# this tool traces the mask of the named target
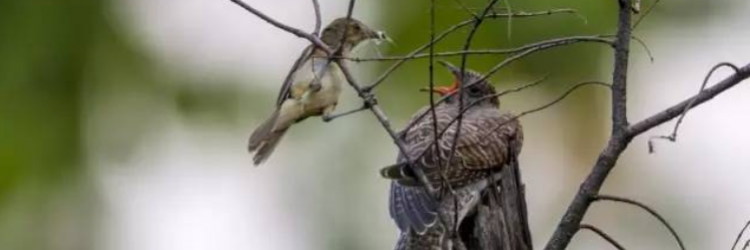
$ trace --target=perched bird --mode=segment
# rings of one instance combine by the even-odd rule
[[[329,60],[325,50],[312,45],[305,49],[300,57],[295,63],[281,88],[277,101],[276,109],[268,119],[257,128],[253,132],[249,139],[248,151],[254,153],[254,165],[262,164],[272,153],[279,142],[290,126],[311,116],[321,116],[325,118],[331,115],[337,104],[342,85],[346,80],[338,65]],[[347,56],[355,46],[368,39],[384,39],[383,33],[374,31],[358,20],[343,18],[337,18],[322,31],[321,39],[329,48],[340,51],[342,56]]]
[[[469,70],[464,71],[446,62],[442,62],[454,75],[454,83],[449,87],[437,87],[430,90],[449,98],[435,107],[438,133],[447,128],[442,136],[438,135],[438,148],[434,148],[434,126],[432,116],[428,107],[423,108],[410,121],[410,129],[402,132],[408,156],[415,161],[411,167],[421,168],[432,186],[437,188],[437,194],[430,195],[419,183],[403,155],[399,155],[398,164],[381,169],[381,175],[392,180],[389,204],[391,216],[402,231],[396,249],[401,250],[412,250],[443,249],[447,243],[446,231],[454,225],[442,225],[437,221],[438,211],[455,212],[465,215],[472,204],[468,203],[459,203],[459,208],[452,208],[455,204],[454,199],[443,198],[446,191],[460,189],[484,179],[498,172],[520,153],[523,140],[522,127],[514,115],[500,111],[500,105],[494,86],[480,74]],[[458,127],[454,119],[460,115],[462,106],[465,110],[455,151],[455,156],[447,163]],[[455,192],[453,197],[462,201],[465,197],[457,197],[460,192]],[[460,224],[463,217],[459,217],[453,224]],[[451,218],[443,218],[444,222]]]

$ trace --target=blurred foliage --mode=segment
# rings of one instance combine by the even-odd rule
[[[60,207],[59,196],[76,197],[68,191],[81,187],[82,160],[81,127],[81,90],[90,49],[96,31],[102,22],[102,2],[92,0],[72,1],[0,1],[0,219],[0,249],[51,249],[53,244],[60,243],[59,230],[67,230],[54,226],[65,212],[55,213]],[[61,239],[66,241],[75,239]]]

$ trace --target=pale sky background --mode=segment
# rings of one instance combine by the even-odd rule
[[[240,114],[247,119],[246,127],[225,127],[220,131],[191,126],[177,116],[164,118],[170,125],[141,144],[131,158],[121,163],[128,167],[119,167],[94,154],[88,157],[105,198],[105,212],[101,224],[103,240],[100,249],[115,250],[158,250],[323,249],[334,236],[319,237],[320,233],[344,229],[370,249],[392,249],[396,236],[396,229],[387,214],[388,183],[377,176],[377,170],[395,159],[395,150],[386,135],[367,113],[327,124],[316,121],[289,134],[272,159],[256,169],[245,149],[246,137],[265,115],[270,114],[272,103],[268,103],[263,114]],[[750,84],[743,84],[688,114],[676,143],[657,141],[655,154],[648,155],[645,137],[634,141],[605,186],[604,192],[611,191],[646,202],[670,219],[690,249],[728,249],[741,226],[750,218],[750,202],[740,196],[750,193],[750,133],[746,132],[750,124]],[[165,69],[196,79],[221,76],[243,84],[243,89],[275,92],[276,87],[306,42],[271,26],[227,1],[191,0],[122,0],[112,11],[116,20],[127,24],[136,36],[134,42],[145,41],[148,50]],[[696,93],[705,74],[716,63],[726,61],[743,65],[750,61],[749,1],[735,0],[740,3],[732,12],[713,20],[687,25],[665,22],[655,26],[645,21],[636,34],[648,43],[656,59],[652,64],[638,45],[634,43],[630,76],[630,119],[634,122]],[[565,131],[549,128],[563,119],[552,110],[523,119],[527,138],[521,160],[523,176],[527,186],[533,236],[537,249],[543,246],[586,173],[568,171],[573,166],[591,166],[595,159],[595,153],[582,161],[566,155]],[[595,204],[584,221],[599,225],[617,238],[629,249],[677,249],[666,231],[646,214],[629,207]],[[310,31],[314,18],[309,1],[300,0],[254,1],[246,0],[249,4],[290,25]],[[377,28],[378,1],[360,1],[354,15]],[[570,249],[600,249],[609,247],[589,233],[580,233]],[[321,1],[325,23],[345,13],[345,1]],[[339,155],[362,155],[361,165],[343,166],[328,159]],[[366,146],[345,144],[363,132],[382,136]],[[348,181],[324,173],[342,173],[363,168],[369,175]],[[357,185],[343,195],[327,196],[326,190]],[[671,126],[663,126],[646,135],[667,134]],[[344,99],[350,107],[357,104],[350,95]],[[729,70],[720,70],[713,79],[721,79]],[[668,8],[669,1],[664,1],[660,7]],[[531,95],[530,100],[545,101]],[[250,78],[268,80],[250,82]],[[324,218],[310,218],[325,213]],[[363,76],[374,73],[363,70]],[[367,149],[370,154],[357,153]]]

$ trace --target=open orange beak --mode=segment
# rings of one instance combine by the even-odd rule
[[[458,89],[458,81],[454,81],[451,86],[445,86],[435,87],[431,89],[428,87],[421,88],[420,91],[425,92],[432,92],[437,93],[442,96],[445,96],[450,94]]]
[[[426,87],[419,90],[425,92],[429,91],[440,94],[442,96],[446,96],[458,90],[460,86],[459,85],[459,78],[462,76],[461,71],[459,68],[446,61],[439,60],[438,63],[446,67],[454,76],[454,81],[451,86],[445,87],[435,87],[432,89]]]

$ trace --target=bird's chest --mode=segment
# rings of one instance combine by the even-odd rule
[[[337,64],[332,62],[328,63],[326,58],[316,58],[308,61],[300,67],[295,74],[294,83],[292,86],[292,98],[299,99],[303,97],[309,91],[311,86],[315,84],[320,84],[320,89],[311,94],[310,100],[328,99],[334,97],[338,97],[338,95],[341,91],[341,83],[345,80],[343,74]]]

